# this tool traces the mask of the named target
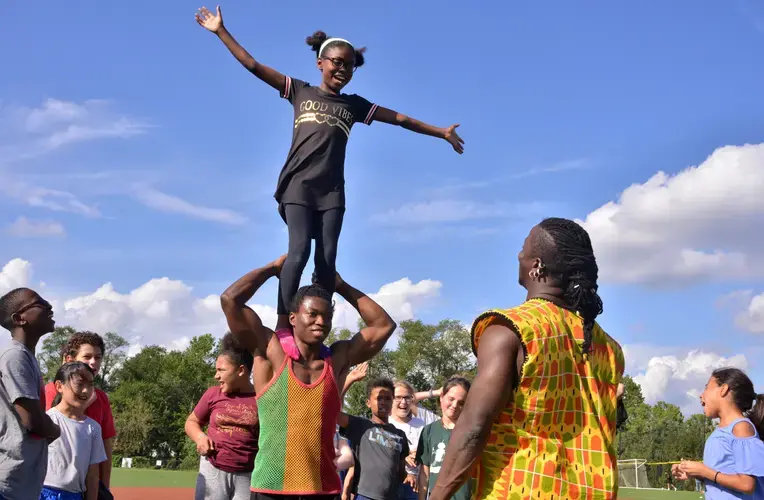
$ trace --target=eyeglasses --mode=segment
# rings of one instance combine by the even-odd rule
[[[403,401],[410,402],[414,400],[413,396],[395,396],[394,399],[397,402]]]
[[[331,61],[333,65],[336,69],[342,69],[348,67],[353,72],[355,72],[357,68],[353,61],[349,63],[343,59],[339,58],[333,58],[323,57],[320,59]]]
[[[40,307],[40,308],[49,310],[52,309],[52,305],[43,299],[39,299],[17,310],[14,314],[21,314],[27,311],[36,307]]]

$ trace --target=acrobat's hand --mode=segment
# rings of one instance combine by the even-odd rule
[[[345,282],[341,276],[338,272],[335,272],[335,290],[340,290],[340,289]]]
[[[444,139],[449,142],[455,151],[461,155],[464,151],[464,140],[456,133],[456,128],[460,126],[459,124],[454,124],[446,129],[444,135]]]
[[[280,276],[281,271],[285,261],[287,257],[286,253],[275,260],[270,264],[273,268],[276,274],[276,276]]]
[[[206,29],[216,34],[223,26],[223,19],[220,6],[218,5],[216,9],[216,14],[214,15],[205,7],[200,8],[198,12],[195,16],[197,23]]]

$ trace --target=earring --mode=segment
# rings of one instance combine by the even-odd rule
[[[534,281],[538,281],[540,274],[538,270],[536,269],[532,269],[529,273],[529,277]]]

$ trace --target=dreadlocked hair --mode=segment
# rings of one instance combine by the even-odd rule
[[[324,51],[334,47],[343,46],[348,47],[354,50],[354,65],[356,68],[362,66],[365,61],[364,54],[367,48],[363,47],[358,49],[343,41],[337,40],[329,43],[324,49]],[[319,52],[323,43],[330,38],[324,31],[316,31],[310,36],[306,38],[306,42],[316,54],[317,59],[323,55]]]
[[[12,315],[22,307],[25,293],[31,291],[30,289],[21,287],[11,290],[0,298],[0,325],[4,328],[10,331],[13,327]]]
[[[591,350],[594,324],[596,317],[603,312],[603,303],[597,292],[598,268],[589,235],[580,225],[569,219],[557,218],[547,218],[538,225],[545,233],[538,243],[538,254],[545,266],[545,273],[559,280],[564,291],[563,297],[568,306],[579,313],[583,319],[584,342],[581,349],[588,354]]]
[[[226,356],[236,366],[245,366],[250,372],[253,368],[254,358],[252,353],[242,346],[238,339],[230,331],[223,336],[221,343],[221,350],[220,355]]]
[[[324,287],[318,284],[314,284],[305,286],[298,289],[290,305],[290,312],[297,313],[304,300],[309,297],[316,297],[321,298],[332,304],[332,294]]]

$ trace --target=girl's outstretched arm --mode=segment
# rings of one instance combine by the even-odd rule
[[[460,126],[457,123],[446,128],[435,127],[395,111],[379,106],[374,114],[374,120],[394,125],[400,126],[408,130],[418,133],[444,139],[450,144],[457,153],[462,154],[464,150],[464,140],[457,134],[455,129]]]
[[[286,80],[284,75],[277,71],[256,61],[233,37],[227,30],[224,25],[220,6],[218,6],[214,15],[205,7],[200,8],[196,16],[198,24],[217,35],[233,55],[243,66],[260,79],[283,94],[285,90]]]

